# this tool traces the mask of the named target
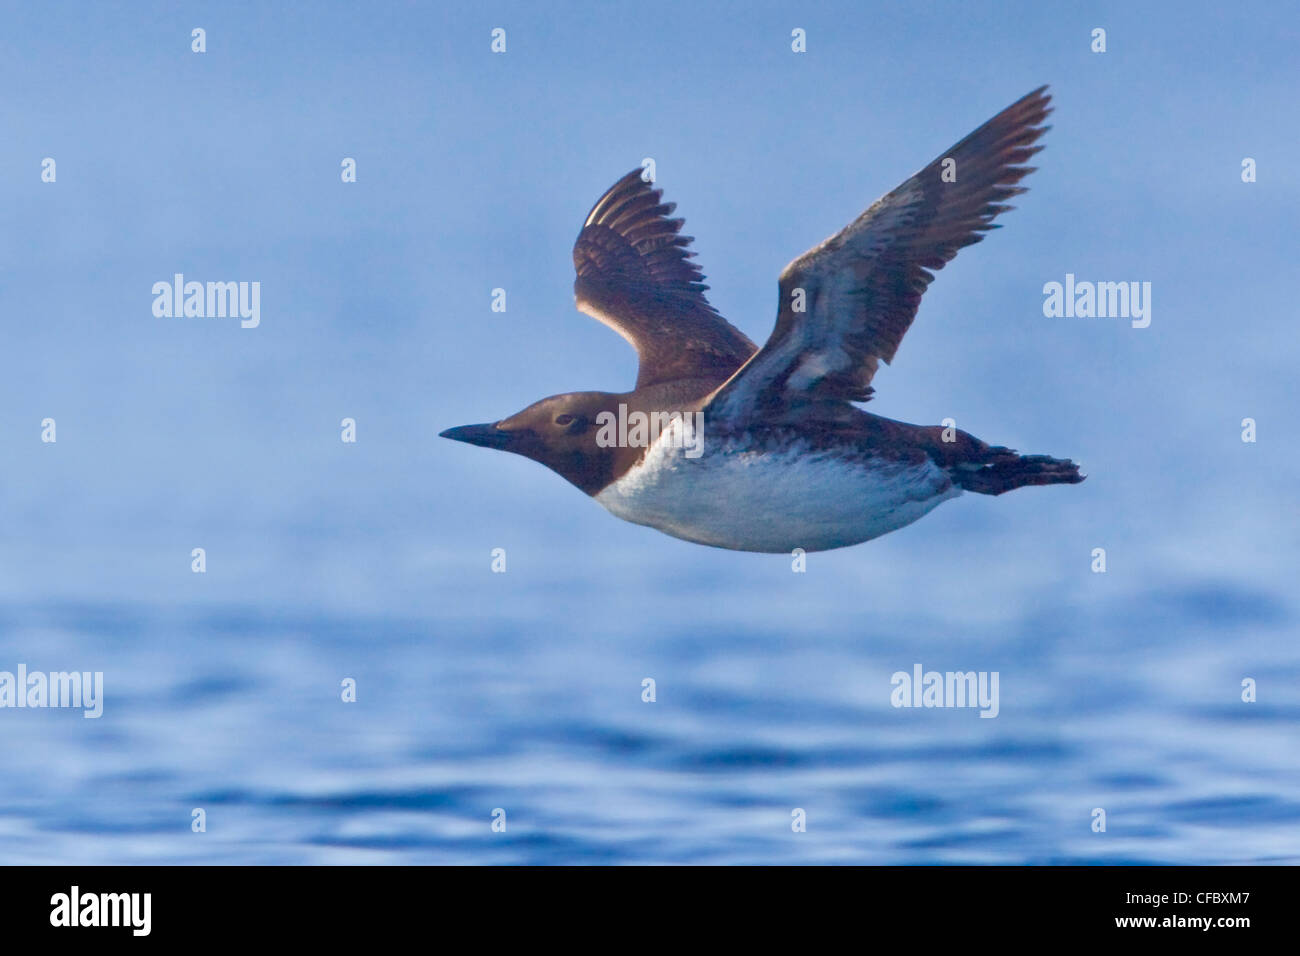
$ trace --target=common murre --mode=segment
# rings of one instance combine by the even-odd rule
[[[992,446],[954,428],[916,426],[870,414],[852,404],[869,400],[879,361],[890,363],[934,274],[963,247],[982,240],[1032,167],[1023,164],[1038,150],[1050,99],[1043,86],[1004,110],[877,202],[843,230],[790,263],[781,274],[777,326],[761,350],[721,317],[705,299],[703,277],[673,209],[636,169],[617,181],[591,209],[574,247],[576,307],[619,332],[639,353],[635,390],[626,393],[582,392],[552,395],[499,422],[448,428],[441,437],[521,454],[546,465],[619,517],[694,542],[736,550],[766,552],[819,551],[855,544],[907,525],[966,490],[994,496],[1022,486],[1082,482],[1074,462]],[[627,427],[611,442],[609,424],[639,415],[664,427],[647,430],[638,442]]]

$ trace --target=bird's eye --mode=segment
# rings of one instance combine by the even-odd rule
[[[554,420],[556,425],[562,427],[568,434],[576,434],[585,431],[587,426],[587,422],[586,418],[580,415],[575,415],[566,413],[558,416]]]

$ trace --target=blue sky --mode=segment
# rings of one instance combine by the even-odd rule
[[[712,552],[618,522],[535,463],[437,440],[442,427],[501,417],[549,393],[631,387],[636,358],[618,337],[572,309],[570,248],[583,215],[606,186],[649,155],[696,244],[716,307],[760,343],[772,327],[778,271],[974,127],[1029,90],[1050,82],[1057,110],[1031,188],[1001,229],[940,273],[893,365],[877,378],[876,413],[927,424],[949,416],[986,441],[1081,460],[1087,484],[948,503],[916,526],[866,546],[817,558],[827,613],[854,614],[843,584],[869,582],[875,600],[904,606],[934,586],[977,617],[1032,600],[1045,586],[1091,589],[1090,549],[1109,547],[1112,587],[1133,590],[1207,578],[1280,594],[1297,552],[1294,510],[1295,228],[1300,182],[1294,162],[1296,14],[1274,4],[856,4],[312,4],[7,5],[8,43],[0,67],[7,103],[0,154],[6,347],[0,355],[0,436],[9,454],[0,487],[8,514],[0,592],[10,600],[219,601],[397,609],[421,613],[496,600],[485,554],[507,546],[521,578],[505,613],[557,613],[623,600],[613,582],[703,582],[745,600],[788,571],[784,559]],[[1041,287],[1065,276],[1153,283],[1153,324],[1138,331],[1121,320],[1044,318]],[[260,281],[263,323],[153,317],[151,285],[179,271],[194,279]],[[188,574],[190,548],[209,548],[207,578]],[[341,418],[358,420],[359,443],[339,442]],[[38,441],[43,417],[58,421],[57,446]],[[340,183],[341,158],[357,158],[358,183]],[[1243,417],[1259,421],[1258,443],[1240,442]],[[790,52],[791,28],[807,30],[808,53]],[[507,54],[489,52],[493,27],[507,30]],[[1240,161],[1257,159],[1259,182],[1241,183]],[[1090,52],[1090,30],[1107,29],[1108,52]],[[489,310],[494,287],[508,289],[508,312]],[[40,182],[40,161],[57,159],[57,183]],[[207,30],[207,53],[189,51],[194,26]]]

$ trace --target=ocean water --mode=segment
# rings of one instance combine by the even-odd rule
[[[793,572],[774,567],[765,605],[730,614],[725,605],[756,598],[665,572],[664,591],[582,611],[574,600],[486,598],[476,611],[409,616],[273,611],[255,605],[159,606],[108,603],[8,604],[0,614],[0,655],[35,668],[104,670],[104,716],[50,709],[2,711],[6,773],[0,779],[0,861],[7,863],[651,864],[866,863],[1292,863],[1300,861],[1300,772],[1295,731],[1300,712],[1300,663],[1287,612],[1254,592],[1215,587],[1068,603],[971,624],[934,609],[861,615],[856,629],[835,614],[796,621],[786,598],[771,596]],[[998,671],[1000,713],[990,720],[971,709],[894,708],[890,675],[913,666]],[[1237,676],[1263,675],[1258,703],[1241,702]],[[357,701],[341,700],[343,679],[356,680]],[[1106,832],[1091,830],[1095,807],[1106,810]],[[193,809],[206,813],[206,832],[191,832]],[[655,702],[642,701],[644,678],[655,679]],[[804,810],[806,831],[791,829],[794,810]]]

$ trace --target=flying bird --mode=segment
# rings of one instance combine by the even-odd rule
[[[981,241],[1034,168],[1026,165],[1046,128],[1050,97],[1043,86],[1008,107],[879,200],[841,231],[789,263],[780,276],[777,325],[760,350],[711,306],[683,224],[638,167],[615,183],[591,209],[574,246],[576,308],[619,332],[639,353],[638,376],[629,393],[575,392],[551,396],[497,422],[448,428],[441,437],[524,455],[550,468],[619,517],[689,541],[732,550],[763,552],[819,551],[856,544],[908,525],[963,491],[995,496],[1023,486],[1078,483],[1084,479],[1074,462],[992,446],[956,428],[918,426],[870,414],[854,404],[868,401],[879,362],[891,363],[933,276],[965,246]]]

